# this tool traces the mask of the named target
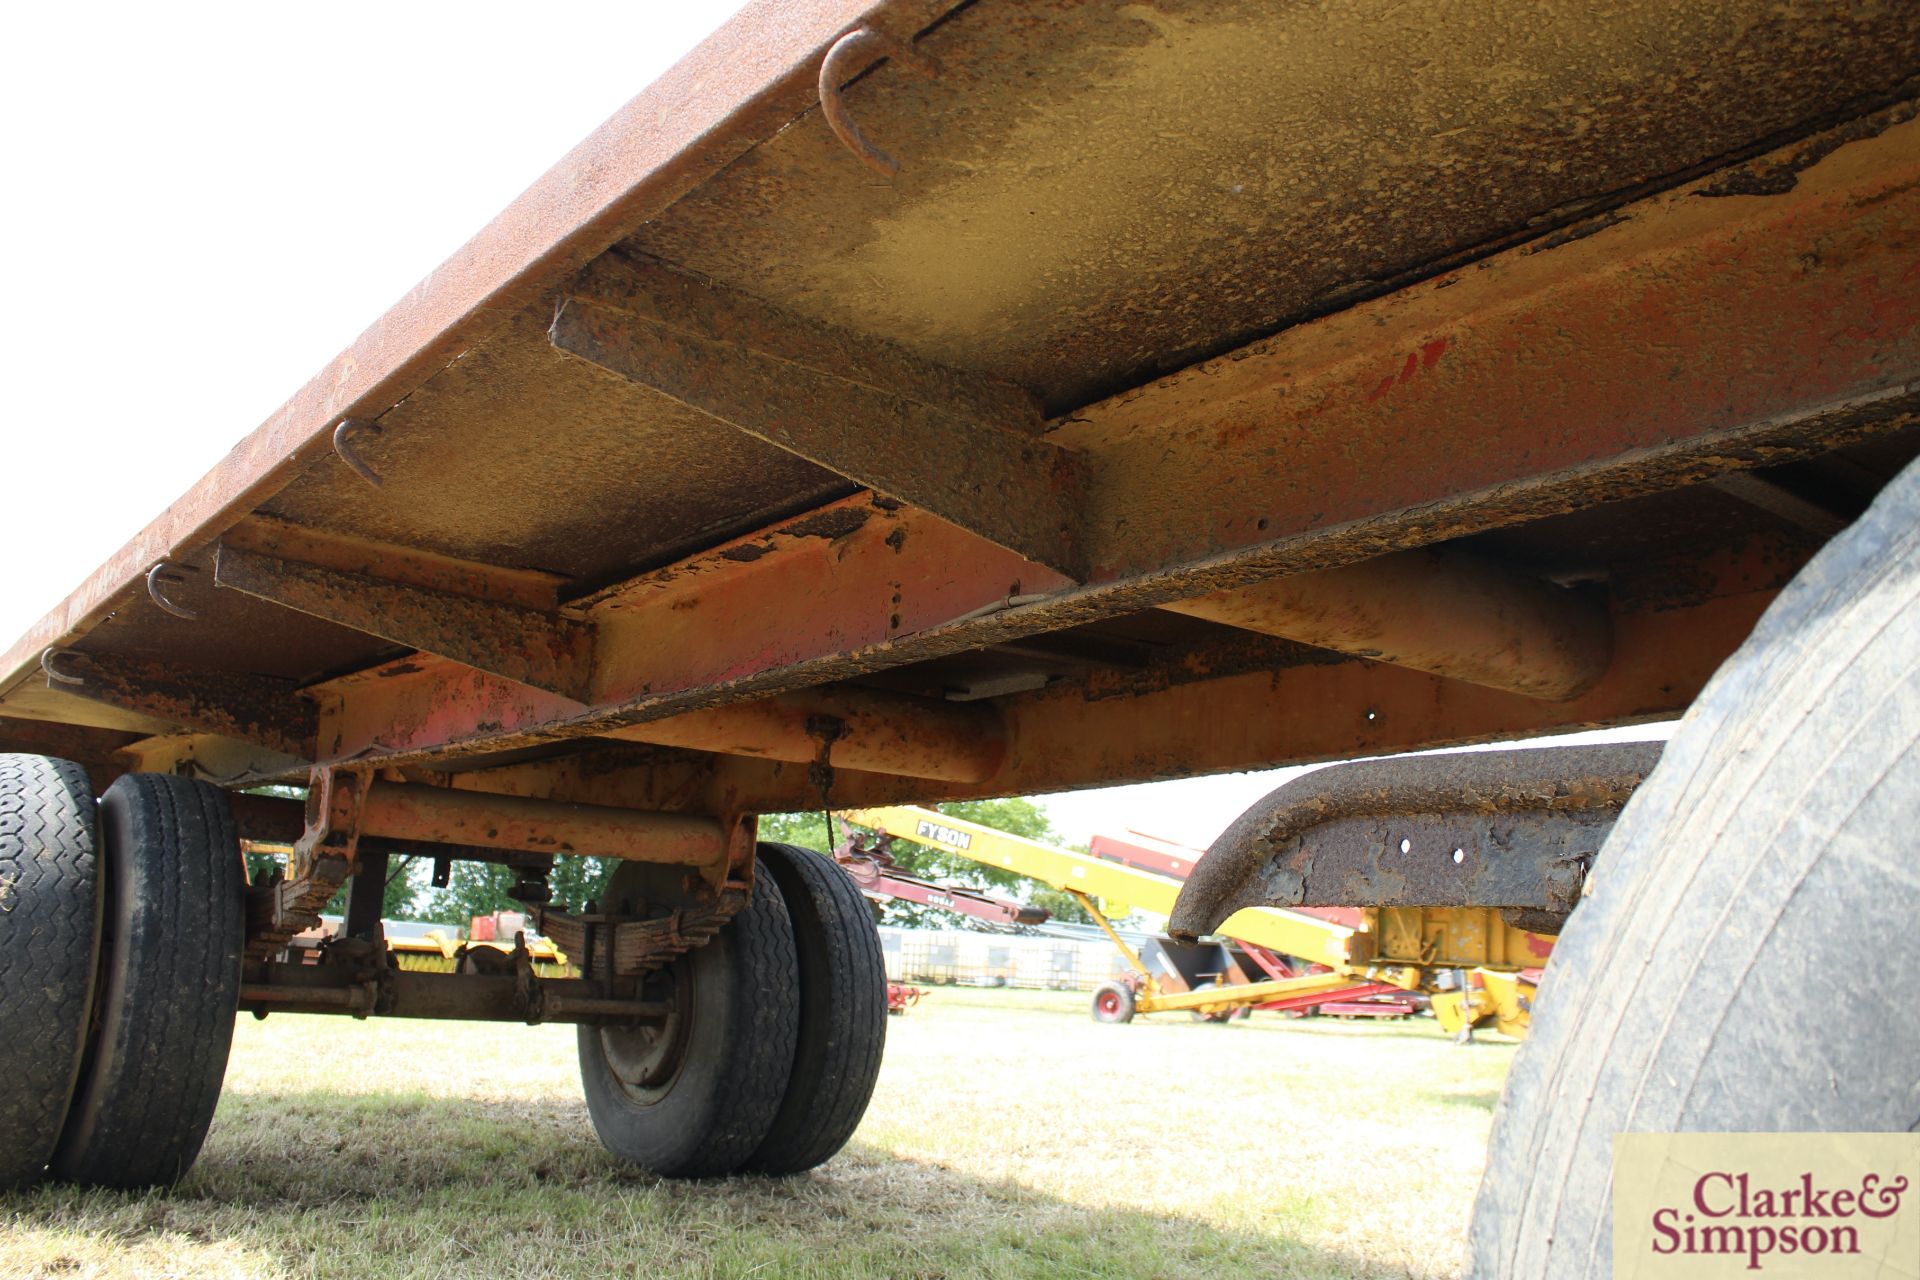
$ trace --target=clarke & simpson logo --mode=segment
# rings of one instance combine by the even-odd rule
[[[1916,1207],[1914,1185],[1920,1173],[1920,1134],[1698,1134],[1622,1134],[1615,1138],[1613,1196],[1614,1275],[1651,1278],[1668,1276],[1871,1277],[1893,1280],[1920,1277],[1920,1207]]]
[[[1857,1188],[1816,1187],[1811,1173],[1802,1173],[1799,1187],[1753,1190],[1749,1174],[1714,1170],[1696,1180],[1688,1206],[1663,1206],[1652,1214],[1653,1252],[1662,1255],[1744,1255],[1748,1270],[1760,1270],[1770,1256],[1861,1256],[1859,1218],[1884,1219],[1896,1215],[1910,1182],[1903,1176],[1884,1181],[1878,1174],[1866,1174]]]

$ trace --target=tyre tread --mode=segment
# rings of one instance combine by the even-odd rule
[[[591,1120],[603,1144],[611,1151],[661,1177],[704,1178],[735,1173],[765,1140],[784,1097],[793,1065],[798,1028],[798,969],[791,920],[779,888],[762,866],[747,904],[704,949],[724,948],[716,958],[701,961],[702,951],[691,952],[678,963],[700,963],[728,983],[719,1030],[701,1044],[715,1064],[704,1080],[687,1079],[687,1091],[666,1104],[635,1105],[612,1080],[596,1025],[582,1024],[578,1036],[580,1067]]]
[[[1529,1041],[1518,1056],[1499,1106],[1470,1242],[1475,1275],[1603,1276],[1609,1270],[1609,1140],[1617,1131],[1695,1129],[1913,1128],[1920,1123],[1920,1028],[1847,995],[1856,956],[1871,953],[1882,972],[1920,964],[1920,941],[1897,913],[1914,902],[1914,873],[1880,852],[1920,821],[1920,464],[1890,483],[1868,514],[1819,553],[1787,588],[1691,707],[1654,773],[1630,802],[1596,863],[1591,896],[1574,915],[1547,968]],[[1820,1007],[1822,1035],[1809,1039],[1787,1020]]]
[[[885,1045],[887,998],[885,967],[878,933],[865,900],[849,876],[825,856],[798,846],[764,843],[758,847],[761,864],[779,884],[793,922],[800,989],[800,1017],[793,1074],[779,1112],[765,1141],[743,1167],[748,1171],[777,1175],[801,1172],[825,1162],[849,1141],[868,1107],[878,1076]]]
[[[39,1177],[58,1139],[79,1073],[91,1003],[98,905],[95,880],[97,839],[92,788],[82,765],[33,755],[0,754],[0,1032],[0,1133],[0,1191],[23,1185]]]
[[[114,885],[109,904],[123,930],[114,943],[123,975],[115,983],[104,964],[97,1038],[52,1168],[59,1177],[85,1185],[135,1187],[174,1183],[191,1166],[204,1142],[223,1082],[237,1009],[244,928],[244,872],[228,799],[211,784],[170,775],[130,774],[117,781],[102,802],[110,811],[124,807],[130,848],[107,850]]]

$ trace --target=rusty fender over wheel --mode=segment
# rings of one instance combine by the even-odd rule
[[[1662,743],[1471,752],[1372,761],[1320,770],[1280,787],[1255,804],[1213,843],[1178,898],[1169,931],[1182,940],[1206,935],[1240,908],[1259,906],[1495,907],[1509,909],[1517,926],[1552,932],[1577,901],[1587,869],[1628,798],[1659,759]]]

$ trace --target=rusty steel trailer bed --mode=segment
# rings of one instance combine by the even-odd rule
[[[131,776],[308,788],[308,805],[239,796],[235,838],[295,846],[285,880],[251,888],[243,938],[253,1006],[305,1007],[277,951],[364,862],[407,847],[518,861],[585,852],[631,859],[675,922],[552,911],[580,946],[622,938],[625,977],[705,953],[754,893],[756,814],[1066,790],[1670,719],[1684,713],[1802,569],[1845,534],[1920,449],[1920,23],[1907,3],[1557,3],[1539,8],[1037,0],[753,3],[540,179],[0,658],[0,751],[77,762],[97,794]],[[638,989],[529,993],[499,985],[472,1004],[580,1000],[666,1007]],[[1209,913],[1262,873],[1258,848]]]

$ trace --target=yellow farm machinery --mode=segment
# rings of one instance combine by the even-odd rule
[[[1245,906],[1230,914],[1210,935],[1223,941],[1205,943],[1197,936],[1152,940],[1141,948],[1128,943],[1112,922],[1136,910],[1173,918],[1185,881],[1180,863],[1108,850],[1099,855],[1055,847],[929,810],[904,806],[850,811],[845,819],[889,839],[911,840],[1069,893],[1115,944],[1127,971],[1095,990],[1091,1012],[1099,1021],[1126,1022],[1136,1014],[1185,1011],[1207,1020],[1225,1021],[1258,1008],[1286,1012],[1317,1010],[1343,1016],[1402,1015],[1413,1008],[1406,993],[1427,992],[1444,1029],[1457,1033],[1490,1021],[1506,1034],[1521,1036],[1528,1025],[1535,980],[1552,947],[1552,922],[1539,911],[1513,924],[1502,909],[1481,907],[1385,907],[1353,909],[1318,902],[1297,907]],[[1467,875],[1465,845],[1453,844],[1440,857],[1456,874]],[[1332,833],[1322,830],[1316,844],[1326,844]]]

